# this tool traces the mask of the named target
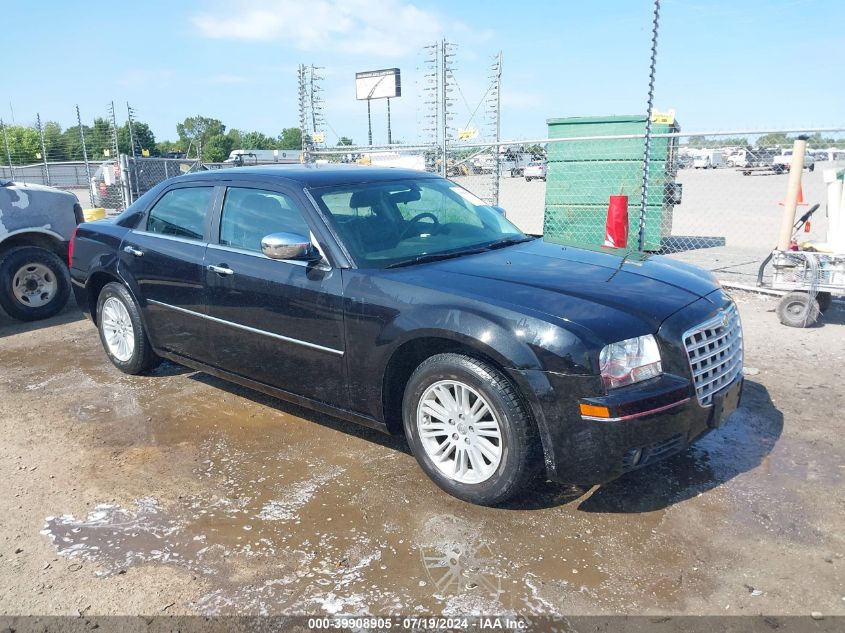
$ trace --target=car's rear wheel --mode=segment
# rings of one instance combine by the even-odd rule
[[[132,296],[122,284],[112,281],[104,286],[99,295],[97,305],[97,323],[102,344],[108,357],[117,368],[128,374],[138,374],[148,371],[157,365],[160,359],[154,353],[147,337],[140,314],[140,310]]]
[[[19,320],[32,321],[47,318],[56,314],[62,309],[67,301],[70,291],[69,273],[65,264],[56,254],[43,248],[32,246],[24,246],[11,249],[5,253],[0,262],[0,304],[9,315]]]
[[[403,403],[403,416],[406,435],[419,464],[434,482],[447,492],[463,500],[482,505],[492,505],[504,502],[526,489],[536,477],[541,465],[541,452],[535,428],[526,408],[515,388],[506,377],[488,364],[468,356],[456,354],[439,354],[426,360],[415,370],[406,387]]]

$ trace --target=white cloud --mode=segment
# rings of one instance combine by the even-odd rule
[[[314,50],[393,57],[409,54],[444,35],[445,28],[463,30],[468,27],[449,21],[433,11],[422,9],[404,0],[381,0],[375,3],[370,0],[253,0],[248,2],[242,0],[219,5],[220,11],[199,13],[192,17],[192,22],[202,36],[209,38],[287,44],[299,49],[309,51]]]

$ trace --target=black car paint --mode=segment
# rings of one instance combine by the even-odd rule
[[[602,483],[625,471],[624,455],[632,449],[654,446],[679,436],[681,448],[714,426],[713,409],[701,407],[696,401],[681,333],[715,315],[731,299],[701,270],[663,257],[569,247],[539,239],[489,252],[397,269],[365,270],[356,268],[309,192],[344,183],[436,176],[396,169],[319,167],[244,168],[183,176],[157,186],[115,220],[81,225],[77,233],[71,275],[78,304],[91,313],[97,288],[109,279],[124,282],[139,304],[156,352],[170,359],[298,403],[385,431],[400,427],[390,416],[387,373],[418,341],[469,351],[498,365],[519,388],[539,427],[549,477],[573,483]],[[327,261],[320,263],[274,261],[258,255],[219,251],[215,236],[224,186],[251,186],[282,191],[297,200]],[[156,198],[173,186],[217,186],[206,228],[206,245],[160,244],[153,248],[144,240],[158,240],[135,230]],[[645,334],[656,334],[663,358],[664,376],[607,393],[598,375],[598,355],[605,344]],[[682,395],[690,401],[654,415],[618,422],[584,420],[577,409],[580,401],[609,404],[614,411],[647,411]],[[231,264],[237,260],[237,282],[204,269],[207,264]],[[163,302],[184,309],[179,312],[150,302],[151,294],[169,299]],[[123,248],[143,246],[144,256],[134,257]],[[311,347],[289,343],[287,337],[313,343]],[[240,322],[245,327],[234,329],[219,320]],[[280,335],[272,339],[244,328]]]

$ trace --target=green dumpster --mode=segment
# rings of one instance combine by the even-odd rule
[[[548,143],[548,156],[544,225],[544,234],[550,240],[594,246],[603,244],[609,196],[622,193],[629,196],[629,248],[636,248],[641,198],[644,138],[584,138],[644,134],[646,119],[643,115],[626,116],[556,118],[548,120],[549,138],[584,139]],[[659,250],[663,238],[671,234],[673,205],[679,202],[679,190],[675,184],[677,165],[677,137],[664,137],[651,140],[644,248],[651,251]],[[678,132],[680,128],[676,123],[652,123],[653,134]]]

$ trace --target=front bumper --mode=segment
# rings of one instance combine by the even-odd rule
[[[523,391],[533,395],[529,400],[543,442],[548,478],[572,484],[593,485],[608,482],[632,470],[648,465],[682,451],[693,442],[721,424],[739,405],[743,383],[741,372],[713,396],[713,405],[702,406],[697,399],[686,353],[681,344],[671,342],[683,341],[682,333],[695,324],[704,322],[725,305],[720,291],[719,295],[700,300],[666,321],[658,334],[664,357],[664,374],[653,379],[615,390],[605,396],[598,376],[567,375],[531,370],[512,370],[511,375]],[[609,415],[602,419],[581,415],[581,403],[607,408]]]
[[[520,372],[522,380],[545,384],[545,396],[532,404],[535,419],[542,421],[540,428],[546,459],[547,474],[550,479],[571,484],[594,485],[608,482],[630,471],[656,462],[686,449],[691,443],[722,424],[737,404],[743,381],[741,376],[719,393],[732,393],[736,396],[729,406],[702,407],[695,398],[691,383],[676,376],[665,375],[613,394],[620,411],[637,409],[645,413],[633,417],[614,416],[621,419],[600,420],[586,419],[580,415],[578,405],[585,398],[555,397],[551,394],[570,394],[584,387],[586,379],[540,372]],[[680,393],[686,394],[672,406],[667,406]],[[587,400],[600,401],[605,399],[594,398]]]

